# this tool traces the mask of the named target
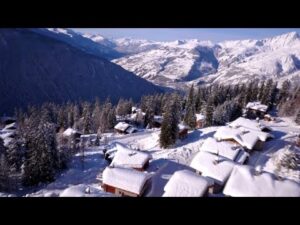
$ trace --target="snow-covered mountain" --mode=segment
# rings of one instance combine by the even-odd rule
[[[184,81],[184,82],[194,80],[201,76],[217,72],[218,64],[214,51],[217,50],[211,42],[204,42],[197,40],[178,40],[171,42],[148,42],[144,41],[134,42],[126,42],[125,41],[127,49],[134,49],[135,53],[134,52],[124,57],[113,60],[116,63],[120,65],[124,68],[148,80],[161,85],[175,87],[177,82]],[[121,44],[125,42],[120,42],[119,41],[120,48],[124,47]]]
[[[83,35],[72,30],[73,29],[57,28],[41,28],[37,29],[31,29],[31,31],[53,38],[57,40],[62,41],[73,46],[90,54],[96,55],[98,57],[105,58],[111,60],[123,56],[123,54],[114,49],[115,46],[112,42],[109,46],[109,41],[102,37],[102,43],[100,40],[100,36],[96,37],[89,35]]]
[[[163,92],[160,88],[113,63],[101,57],[97,57],[72,45],[48,36],[38,33],[26,28],[20,29],[0,29],[0,79],[0,113],[13,113],[14,109],[20,107],[25,109],[29,104],[34,105],[39,105],[45,102],[63,103],[69,101],[74,101],[83,100],[92,101],[97,97],[103,102],[108,96],[112,102],[117,103],[120,97],[127,98],[131,98],[137,102],[143,94],[144,95]]]
[[[181,87],[193,83],[220,83],[231,84],[245,82],[254,79],[265,79],[272,78],[281,82],[286,79],[290,79],[300,82],[300,36],[295,32],[285,34],[260,40],[248,40],[226,41],[216,44],[195,40],[179,40],[171,42],[158,42],[143,40],[135,40],[126,38],[122,39],[114,40],[116,50],[121,51],[128,55],[112,60],[124,68],[154,83],[166,86]]]

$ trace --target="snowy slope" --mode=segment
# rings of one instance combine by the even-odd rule
[[[114,41],[117,45],[116,49],[130,54],[112,61],[144,78],[154,83],[166,86],[176,86],[179,82],[181,85],[195,83],[223,83],[228,84],[246,82],[252,79],[265,79],[272,78],[279,81],[279,84],[286,79],[291,79],[296,81],[300,81],[300,40],[299,35],[295,32],[285,34],[260,40],[248,40],[226,41],[217,44],[213,44],[208,41],[204,42],[195,39],[191,40],[178,40],[170,42],[157,42],[144,40],[120,39]]]
[[[218,62],[214,55],[214,49],[212,43],[208,42],[201,42],[197,40],[189,40],[185,41],[163,42],[151,42],[141,41],[134,44],[138,45],[136,48],[137,53],[128,55],[124,57],[113,60],[114,62],[142,77],[157,84],[161,84],[165,86],[173,86],[166,84],[181,81],[189,81],[204,75],[215,73],[218,66]],[[130,46],[131,42],[125,42]]]
[[[71,45],[90,54],[92,54],[102,58],[105,58],[109,60],[117,58],[122,56],[123,54],[119,53],[118,51],[114,49],[115,45],[111,44],[111,45],[107,44],[110,42],[108,40],[103,38],[102,41],[98,41],[100,40],[100,36],[98,37],[92,37],[88,35],[83,35],[70,29],[60,28],[34,28],[29,30],[50,37],[60,41],[62,41]]]

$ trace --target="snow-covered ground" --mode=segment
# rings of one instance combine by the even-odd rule
[[[162,196],[164,192],[164,187],[170,178],[176,171],[184,169],[194,171],[189,165],[205,140],[209,137],[213,136],[218,127],[210,127],[206,128],[190,131],[187,138],[181,141],[177,141],[176,145],[168,149],[161,149],[159,146],[159,137],[160,129],[156,129],[144,130],[137,133],[126,135],[107,133],[109,144],[116,142],[122,143],[133,149],[138,149],[150,153],[152,156],[147,172],[153,174],[151,185],[145,193],[145,196]],[[58,176],[56,180],[48,185],[44,185],[34,189],[24,191],[23,196],[50,196],[106,197],[115,196],[105,192],[101,189],[100,182],[96,177],[110,164],[104,159],[102,151],[103,146],[86,149],[85,151],[84,164],[82,164],[82,158],[80,154],[75,155],[68,169]],[[298,133],[300,132],[300,126],[298,126],[289,118],[280,118],[280,122],[264,122],[266,125],[271,127],[273,131],[274,139],[266,142],[263,151],[251,153],[248,165],[256,167],[260,165],[262,169],[271,173],[276,173],[275,159],[284,151],[285,147],[294,142]],[[282,177],[296,181],[300,183],[300,170],[289,170],[282,168],[279,172]],[[8,196],[4,193],[0,193],[0,196]],[[297,149],[300,155],[300,149]],[[221,194],[216,196],[223,196]]]
[[[300,170],[289,170],[285,168],[282,168],[278,171],[276,171],[276,158],[281,156],[280,155],[284,152],[286,147],[294,143],[296,139],[297,135],[299,135],[300,131],[300,126],[296,124],[291,118],[280,118],[281,121],[277,122],[264,122],[274,130],[271,132],[275,138],[265,143],[263,151],[259,152],[254,152],[250,158],[249,165],[255,166],[260,166],[264,170],[268,172],[276,174],[277,173],[282,176],[289,179],[296,181],[300,183]],[[294,149],[298,155],[300,153],[300,148],[295,147]]]

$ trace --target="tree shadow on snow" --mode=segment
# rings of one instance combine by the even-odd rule
[[[176,148],[184,146],[184,145],[193,143],[198,141],[202,139],[204,140],[205,139],[209,137],[213,137],[213,133],[214,135],[215,131],[210,132],[205,134],[203,134],[203,132],[199,130],[196,130],[192,131],[192,132],[188,134],[187,138],[183,139],[180,143],[176,145]]]
[[[275,139],[279,139],[285,136],[286,135],[288,134],[285,132],[280,131],[276,130],[277,131],[272,131],[271,133],[274,137]]]

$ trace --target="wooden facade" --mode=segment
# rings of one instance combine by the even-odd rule
[[[145,183],[143,187],[141,192],[139,194],[131,192],[127,190],[122,189],[117,187],[111,186],[104,183],[101,186],[105,192],[109,192],[114,194],[118,196],[125,197],[142,197],[148,186],[150,185],[151,179],[148,179]]]
[[[205,123],[205,121],[203,120],[197,120],[196,123],[196,128],[199,129],[203,128]]]
[[[255,119],[257,118],[264,119],[266,112],[253,109],[247,108],[246,111],[246,117],[249,119]]]
[[[186,128],[181,130],[180,130],[178,134],[179,139],[185,139],[187,137],[188,133],[188,129]]]
[[[132,168],[138,171],[142,171],[141,172],[145,171],[145,170],[149,165],[149,159],[143,166],[142,168]]]

